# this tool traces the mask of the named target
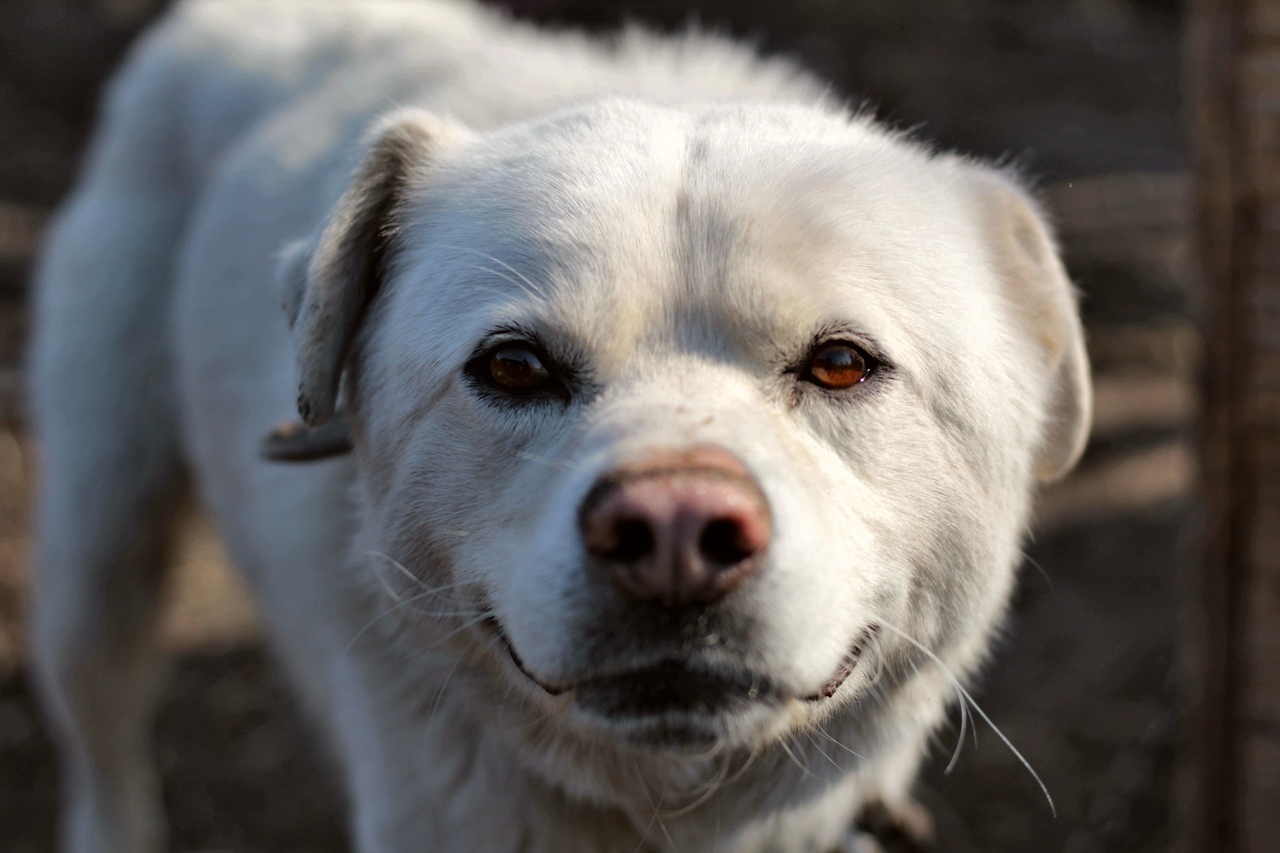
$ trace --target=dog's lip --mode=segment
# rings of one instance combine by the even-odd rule
[[[831,698],[852,674],[856,668],[863,651],[879,631],[879,624],[872,624],[862,631],[851,647],[830,679],[815,693],[805,697],[805,701],[816,702]]]
[[[549,683],[535,676],[526,666],[498,621],[492,617],[484,621],[498,641],[506,650],[513,664],[526,678],[551,696],[558,696],[573,691],[631,679],[642,679],[672,668],[683,668],[692,673],[699,673],[711,679],[725,682],[749,680],[752,686],[746,691],[751,699],[782,696],[785,692],[774,682],[765,676],[743,669],[734,669],[696,664],[676,658],[668,657],[623,668],[596,673],[571,683],[557,684]]]
[[[496,618],[490,617],[481,622],[495,635],[497,641],[507,652],[510,659],[517,669],[530,681],[551,696],[559,696],[571,688],[546,684],[531,673],[525,665],[514,646]]]
[[[549,684],[539,679],[527,668],[497,619],[492,617],[483,621],[507,652],[514,666],[531,682],[551,696],[558,696],[575,689],[593,684],[634,675],[643,675],[660,666],[671,663],[664,660],[653,666],[639,667],[624,671],[599,674],[571,684]],[[861,632],[833,675],[818,691],[802,698],[809,702],[817,702],[831,698],[852,674],[856,668],[863,651],[879,632],[879,624],[871,624]],[[766,686],[759,694],[779,695],[783,693],[770,680],[760,679]]]

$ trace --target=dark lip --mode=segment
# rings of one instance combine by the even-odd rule
[[[600,694],[617,693],[632,694],[639,705],[649,705],[662,710],[679,710],[683,706],[706,705],[709,712],[710,706],[736,699],[753,700],[784,697],[786,693],[771,679],[747,669],[715,665],[669,657],[634,667],[596,674],[570,684],[548,684],[531,673],[496,619],[490,618],[484,623],[507,652],[512,662],[525,677],[552,697],[576,690],[581,698]]]
[[[785,693],[774,682],[749,670],[693,666],[676,659],[664,659],[654,664],[624,671],[593,676],[576,683],[564,685],[546,684],[529,671],[498,621],[491,617],[482,623],[491,631],[500,645],[504,647],[516,668],[530,681],[551,696],[559,696],[571,690],[612,687],[647,679],[668,680],[688,677],[705,679],[722,692],[737,694],[752,700],[784,697]],[[879,632],[879,624],[872,624],[862,631],[831,678],[816,693],[803,697],[805,701],[816,702],[832,697],[855,670],[863,651]]]
[[[494,635],[498,643],[505,648],[512,662],[527,679],[551,696],[558,696],[567,691],[570,687],[559,687],[546,684],[535,677],[527,668],[499,623],[496,618],[490,617],[481,623]]]
[[[862,631],[831,678],[815,693],[806,697],[805,701],[816,702],[831,698],[852,674],[856,668],[863,651],[879,632],[879,624],[872,624]]]

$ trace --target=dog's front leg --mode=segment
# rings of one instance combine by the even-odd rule
[[[411,689],[404,685],[406,661],[394,666],[374,648],[361,648],[358,642],[336,670],[342,683],[335,692],[339,747],[347,768],[354,848],[361,853],[415,853],[483,850],[498,853],[530,850],[521,821],[525,798],[514,763],[492,739],[474,708],[468,708],[446,689],[459,677],[452,661],[441,661],[439,665],[416,662]],[[406,700],[407,694],[423,697],[421,702]]]

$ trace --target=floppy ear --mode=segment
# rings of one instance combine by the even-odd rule
[[[1035,473],[1040,480],[1055,480],[1065,475],[1077,462],[1087,442],[1092,419],[1092,394],[1088,361],[1075,290],[1068,278],[1055,241],[1046,220],[1026,191],[1005,174],[983,170],[980,190],[985,229],[997,270],[1006,283],[1007,295],[1015,309],[1022,314],[1032,340],[1041,347],[1050,384],[1046,422],[1035,461]]]
[[[291,244],[283,254],[279,274],[283,280],[284,307],[294,331],[299,381],[298,409],[303,421],[312,426],[323,424],[333,415],[344,365],[365,310],[381,286],[390,249],[399,227],[396,221],[411,190],[418,185],[443,146],[465,134],[463,127],[420,111],[397,112],[380,123],[369,136],[367,151],[317,239]]]

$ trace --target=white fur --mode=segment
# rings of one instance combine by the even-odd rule
[[[825,850],[850,842],[849,825],[864,799],[905,800],[926,740],[953,694],[945,674],[895,632],[907,632],[963,678],[979,665],[1007,604],[1034,485],[1074,463],[1089,419],[1088,377],[1073,296],[1042,218],[1012,177],[923,147],[845,113],[810,76],[717,39],[628,33],[609,45],[569,33],[540,33],[465,4],[222,1],[185,3],[143,41],[114,85],[82,183],[57,224],[40,271],[31,380],[36,433],[44,451],[33,652],[64,760],[66,850],[157,851],[165,838],[145,746],[156,668],[150,643],[172,493],[186,468],[259,599],[281,656],[326,732],[347,779],[357,850]],[[643,450],[717,444],[743,459],[767,495],[776,530],[765,569],[722,604],[724,637],[696,636],[690,653],[759,671],[788,697],[703,722],[715,731],[713,748],[696,752],[637,744],[634,724],[597,718],[530,681],[476,614],[490,614],[541,683],[571,683],[609,666],[647,662],[610,624],[620,607],[585,570],[576,510],[597,476]],[[477,392],[461,373],[485,334],[510,325],[534,330],[580,357],[590,386],[568,406],[501,407]],[[315,423],[347,404],[357,437],[355,456],[298,467],[262,462],[256,450],[265,427],[293,414],[300,381],[304,414]],[[845,395],[829,395],[785,371],[822,334],[880,349],[892,367]],[[889,624],[832,698],[811,701],[865,628]]]

